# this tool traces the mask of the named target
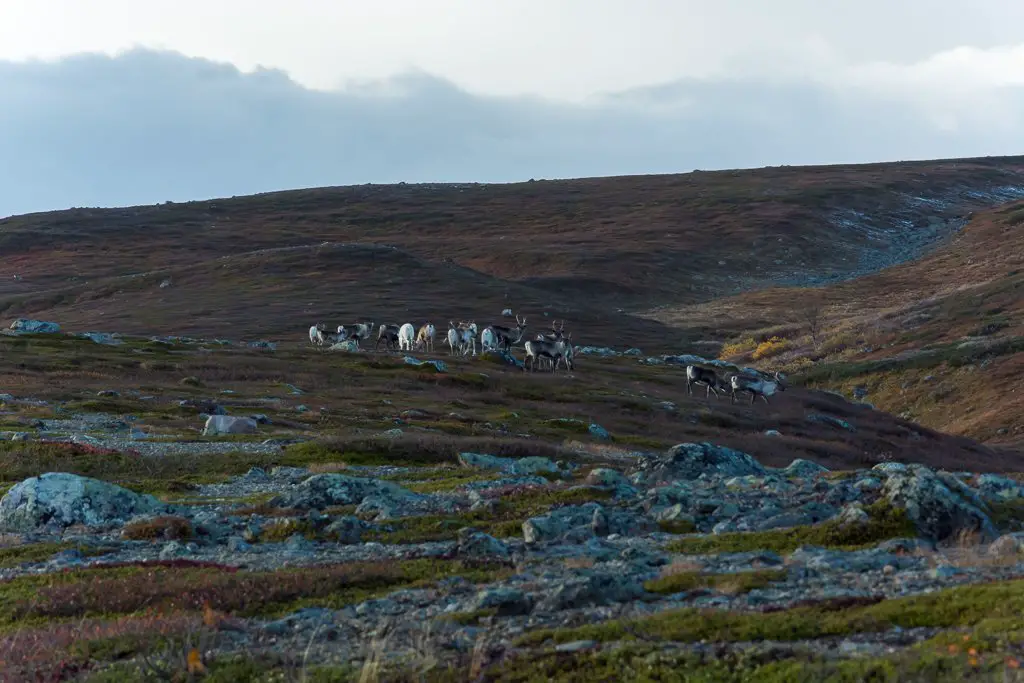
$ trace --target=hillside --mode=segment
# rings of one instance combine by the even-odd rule
[[[83,292],[109,290],[106,278],[185,267],[243,253],[332,242],[392,245],[436,267],[448,261],[491,277],[491,285],[473,294],[502,300],[509,282],[538,289],[563,305],[595,304],[605,310],[645,310],[661,305],[689,304],[773,285],[842,280],[916,257],[958,230],[965,214],[1024,195],[1024,158],[997,158],[821,167],[786,167],[739,171],[534,182],[505,185],[403,185],[326,188],[176,204],[110,209],[78,209],[0,219],[0,312],[47,318],[49,302],[80,299]],[[148,321],[171,333],[188,311],[166,308]],[[265,314],[266,334],[302,325],[295,314],[286,319]],[[380,296],[399,301],[409,292],[399,280],[378,282]],[[17,297],[58,290],[73,287],[67,298],[55,294],[30,306],[17,305]],[[347,274],[329,268],[318,275],[328,285],[347,286]],[[230,313],[236,304],[225,294],[213,311]],[[302,304],[282,299],[275,308],[301,311]],[[446,293],[420,289],[418,295],[437,301]],[[264,301],[280,301],[270,287]],[[437,270],[435,282],[443,282],[445,270]],[[255,278],[249,292],[263,290]],[[205,333],[220,334],[212,324]],[[355,307],[345,314],[362,316]]]
[[[749,293],[707,304],[659,310],[650,315],[667,324],[690,324],[716,333],[720,341],[730,342],[725,355],[735,359],[751,358],[757,343],[774,336],[782,340],[770,348],[760,364],[789,368],[813,386],[838,390],[849,396],[858,395],[878,407],[932,427],[998,444],[1019,445],[1024,439],[1024,398],[1014,385],[1024,362],[1024,299],[1020,296],[1024,289],[1024,203],[1014,202],[976,215],[956,238],[921,258],[852,281],[802,292],[796,301],[789,290],[778,289]],[[808,336],[807,313],[820,308],[818,344]]]

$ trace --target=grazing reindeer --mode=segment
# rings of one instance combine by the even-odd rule
[[[399,327],[396,325],[389,325],[383,324],[378,327],[378,336],[374,351],[378,350],[382,341],[384,342],[386,351],[398,346],[399,340]]]
[[[549,359],[553,362],[551,372],[556,372],[559,361],[565,360],[568,369],[571,367],[571,360],[566,360],[567,353],[567,342],[563,340],[552,342],[537,340],[528,340],[525,344],[526,357],[524,364],[524,370],[528,368],[532,371],[536,369],[537,362],[541,358]]]
[[[455,351],[456,347],[462,348],[460,343],[461,337],[460,332],[454,322],[450,321],[450,326],[448,331],[446,340],[450,347],[450,355],[455,355]]]
[[[413,325],[409,323],[405,323],[399,328],[398,335],[398,340],[399,350],[406,350],[411,351],[415,340],[415,329]]]
[[[506,350],[510,350],[512,344],[516,344],[521,340],[525,330],[526,325],[526,321],[525,317],[521,319],[517,314],[516,319],[517,325],[513,328],[497,325],[491,325],[490,327],[497,339],[498,348],[504,347]]]
[[[721,379],[714,370],[693,365],[686,366],[686,386],[688,395],[692,395],[692,385],[706,385],[706,400],[712,391],[718,398],[718,389],[725,391],[729,388],[726,382]]]
[[[477,335],[478,329],[475,322],[468,322],[461,321],[457,327],[459,338],[460,349],[463,355],[467,354],[472,347],[472,356],[477,356]]]
[[[436,330],[433,324],[428,322],[419,329],[416,338],[416,348],[423,348],[430,352],[434,352],[434,339],[436,332]]]
[[[782,391],[786,389],[784,382],[785,376],[778,372],[774,372],[774,380],[763,377],[756,379],[739,375],[732,375],[729,379],[731,387],[731,403],[735,403],[736,392],[748,392],[751,396],[751,406],[759,396],[768,404],[768,396],[774,395],[778,391]]]
[[[350,325],[339,325],[336,332],[340,335],[345,334],[345,338],[356,340],[357,345],[364,339],[368,339],[374,327],[374,322],[370,322],[358,323]]]
[[[562,320],[559,325],[555,326],[557,321],[552,322],[552,333],[539,333],[537,336],[537,340],[555,342],[565,337],[564,330],[564,320]]]
[[[325,342],[324,331],[321,323],[317,323],[309,328],[309,336],[310,342],[316,346],[322,346]]]
[[[497,350],[499,345],[497,334],[491,326],[489,326],[482,329],[480,338],[481,352],[492,351]]]

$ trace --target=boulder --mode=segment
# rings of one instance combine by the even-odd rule
[[[828,472],[828,468],[814,462],[803,459],[796,459],[782,471],[787,477],[804,478],[808,478],[822,475]]]
[[[924,466],[912,465],[904,471],[891,471],[883,487],[884,497],[895,506],[905,509],[921,535],[933,541],[946,540],[962,531],[979,532],[984,540],[993,540],[999,535],[995,526],[986,513],[981,509],[955,485],[951,488],[950,483]]]
[[[17,484],[0,500],[0,527],[12,531],[26,531],[48,527],[62,528],[77,524],[103,528],[117,526],[137,515],[154,514],[168,511],[168,506],[152,496],[137,493],[113,484],[75,474],[54,472],[32,477]]]
[[[226,415],[210,415],[207,419],[203,433],[204,436],[223,434],[249,434],[256,433],[257,429],[257,421],[252,418]]]
[[[554,510],[548,514],[526,520],[522,526],[525,541],[529,544],[551,541],[583,542],[593,537],[615,534],[622,536],[632,536],[652,531],[656,528],[652,519],[631,512],[602,507],[596,503],[587,503],[579,506],[567,506]]]
[[[58,323],[19,318],[10,325],[10,329],[22,333],[60,333],[61,327]]]
[[[764,476],[768,471],[750,455],[730,448],[705,442],[678,444],[670,449],[665,455],[641,461],[640,469],[646,482],[667,482],[677,480],[694,480],[700,478],[728,478],[751,475]]]
[[[458,531],[457,553],[459,557],[467,560],[484,562],[497,561],[508,562],[511,557],[510,549],[506,543],[485,533],[477,531],[471,528],[463,528]]]
[[[273,507],[279,507],[305,509],[323,509],[331,506],[361,504],[369,497],[378,505],[386,501],[396,502],[409,501],[424,497],[391,482],[373,479],[356,477],[333,473],[313,475],[279,496],[273,498],[268,504]]]

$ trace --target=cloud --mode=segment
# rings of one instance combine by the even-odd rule
[[[290,188],[375,182],[515,181],[524,179],[667,172],[787,164],[831,163],[1020,153],[1024,133],[1009,125],[1024,113],[1019,64],[1023,48],[982,51],[963,49],[905,65],[877,64],[843,67],[816,78],[804,74],[768,79],[753,76],[684,80],[611,94],[579,105],[545,99],[477,96],[429,74],[414,72],[333,91],[309,90],[273,68],[244,73],[232,66],[168,52],[137,49],[114,56],[87,54],[46,62],[0,63],[0,215],[75,206],[109,206],[236,195]],[[988,74],[982,86],[969,87],[980,73]]]

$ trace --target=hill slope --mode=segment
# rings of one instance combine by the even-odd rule
[[[0,249],[5,273],[22,275],[20,283],[0,283],[0,295],[50,289],[68,284],[69,279],[90,280],[180,266],[246,251],[338,241],[397,245],[423,260],[454,262],[504,280],[556,288],[562,298],[600,299],[606,305],[637,310],[659,305],[690,303],[768,286],[845,279],[915,257],[959,228],[966,213],[1024,195],[1024,157],[820,167],[790,167],[737,171],[535,182],[505,185],[404,185],[325,188],[190,203],[113,209],[81,209],[13,217],[0,221]]]
[[[653,317],[667,324],[686,323],[733,338],[726,355],[736,359],[751,358],[756,343],[774,335],[786,340],[761,363],[800,371],[809,384],[861,395],[879,407],[935,428],[966,435],[995,444],[1019,445],[1024,438],[1024,395],[1016,391],[1015,381],[1024,366],[1024,298],[1024,240],[1024,203],[1016,202],[976,215],[955,239],[924,257],[852,281],[804,292],[795,300],[791,291],[778,289],[750,293],[705,304],[657,311]],[[809,337],[805,314],[816,305],[822,308],[818,345]]]

